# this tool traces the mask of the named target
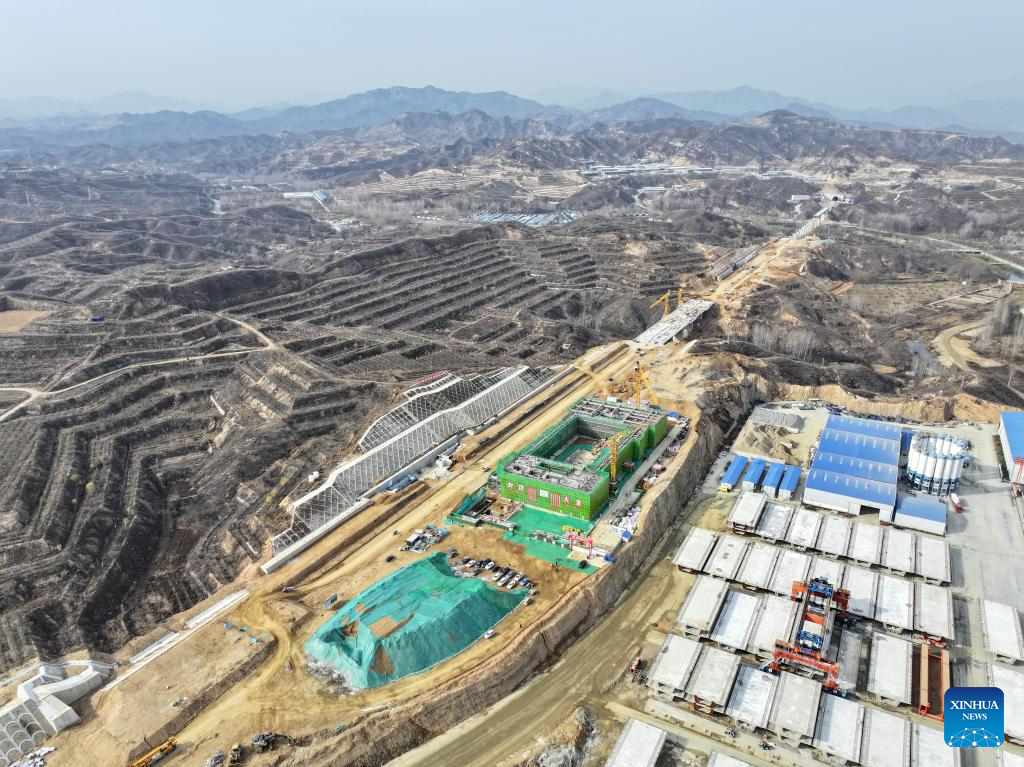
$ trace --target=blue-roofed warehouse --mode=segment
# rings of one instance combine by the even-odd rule
[[[742,490],[753,491],[761,481],[766,465],[766,461],[759,458],[754,458],[749,464],[742,480]]]
[[[893,524],[897,526],[919,530],[937,535],[945,535],[947,518],[947,509],[945,503],[938,500],[921,495],[917,496],[909,496],[901,495],[896,506]]]
[[[801,474],[801,470],[799,466],[786,466],[782,480],[781,480],[777,496],[780,500],[788,500],[792,499],[796,492],[799,482]]]
[[[763,492],[773,498],[777,497],[779,486],[785,470],[785,465],[780,463],[769,463],[763,483]]]
[[[744,456],[736,455],[731,462],[722,477],[719,486],[719,490],[727,492],[731,491],[739,481],[749,460]]]
[[[853,515],[877,512],[881,521],[891,523],[895,507],[901,448],[902,428],[896,424],[846,416],[830,415],[822,432],[806,482],[803,497],[804,503]]]
[[[1018,459],[1024,463],[1024,412],[1016,411],[1001,414],[998,432],[1004,459],[1010,480],[1015,485],[1020,486],[1024,481],[1024,465],[1017,463]]]

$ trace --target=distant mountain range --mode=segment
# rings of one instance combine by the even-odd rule
[[[747,87],[721,91],[668,92],[624,100],[586,110],[547,105],[502,91],[483,93],[450,91],[430,86],[423,88],[393,87],[373,90],[310,106],[277,105],[228,114],[206,110],[123,111],[104,115],[76,113],[33,119],[4,118],[0,102],[0,147],[23,148],[42,145],[79,146],[94,144],[125,146],[215,138],[362,129],[387,125],[401,116],[440,113],[451,115],[481,113],[494,119],[544,123],[544,130],[579,131],[595,124],[633,122],[669,119],[720,124],[740,123],[772,111],[782,110],[806,117],[822,118],[873,128],[910,128],[985,135],[1000,135],[1012,141],[1024,141],[1024,99],[962,101],[941,109],[911,106],[893,110],[851,110]],[[523,126],[507,123],[497,131],[506,135],[543,130],[537,124]],[[146,94],[122,94],[120,102],[153,103]]]

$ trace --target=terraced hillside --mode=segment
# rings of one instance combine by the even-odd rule
[[[0,670],[83,646],[108,652],[229,582],[269,550],[269,539],[290,525],[285,501],[309,490],[307,476],[359,451],[355,439],[417,379],[444,369],[467,375],[526,364],[540,368],[572,358],[597,342],[633,335],[648,323],[651,293],[704,270],[705,260],[695,234],[647,223],[644,248],[583,227],[546,235],[520,227],[483,227],[322,257],[320,269],[305,268],[330,239],[307,214],[255,209],[219,218],[197,213],[139,217],[134,224],[60,223],[0,246],[5,309],[33,309],[32,321],[15,332],[0,333],[0,391],[0,579],[13,585],[0,596]],[[256,239],[287,235],[297,255],[275,255]],[[133,251],[121,263],[110,260],[118,243]],[[736,237],[706,232],[699,236],[725,245]]]

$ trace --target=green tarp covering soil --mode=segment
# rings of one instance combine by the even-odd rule
[[[516,607],[526,595],[526,590],[508,591],[500,590],[478,578],[463,578],[452,573],[444,552],[437,552],[401,568],[389,576],[371,585],[345,604],[306,641],[305,650],[312,659],[330,664],[344,674],[351,684],[361,688],[377,686],[424,670],[464,650]]]

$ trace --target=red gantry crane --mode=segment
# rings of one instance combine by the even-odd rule
[[[826,688],[844,695],[838,686],[839,667],[837,662],[830,660],[829,655],[835,623],[845,624],[848,620],[849,592],[832,586],[825,578],[815,578],[808,582],[793,582],[791,599],[801,605],[798,617],[788,641],[776,641],[773,659],[765,664],[761,669],[776,672],[783,666],[800,666],[824,675]]]

